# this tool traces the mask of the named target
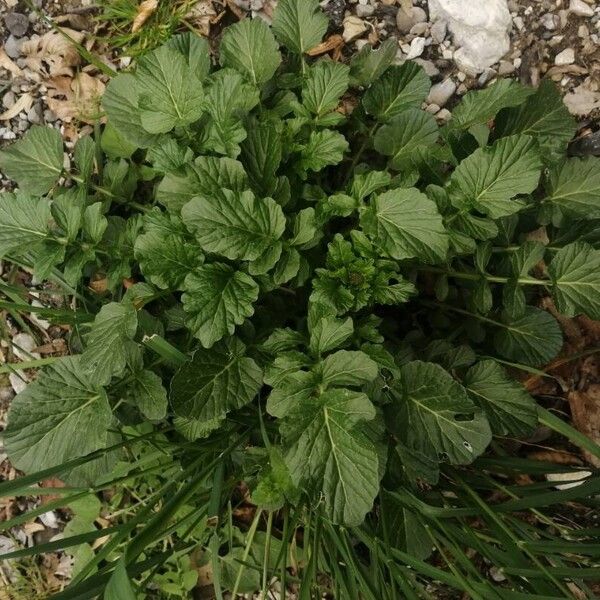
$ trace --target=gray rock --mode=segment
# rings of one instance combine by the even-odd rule
[[[569,11],[574,14],[578,16],[589,17],[594,16],[594,10],[591,6],[587,4],[582,0],[570,0]]]
[[[513,73],[515,70],[515,65],[510,61],[503,60],[499,62],[498,73],[500,75],[507,75]]]
[[[551,13],[546,13],[541,17],[540,22],[546,29],[551,31],[556,29],[560,21],[558,16]]]
[[[6,41],[4,45],[4,49],[7,55],[12,59],[16,59],[20,56],[20,52],[23,41],[23,39],[19,39],[11,34]]]
[[[456,84],[452,79],[448,78],[432,86],[427,101],[430,104],[435,104],[441,107],[445,105],[452,96],[456,90]]]
[[[7,109],[11,108],[15,103],[16,99],[14,92],[10,89],[9,91],[5,93],[2,99],[3,106]]]
[[[440,44],[445,40],[447,33],[447,23],[443,20],[438,20],[432,25],[431,30],[431,36],[435,43]]]
[[[27,114],[27,118],[30,123],[35,124],[42,124],[43,122],[44,113],[41,101],[37,101],[30,109]]]
[[[431,78],[435,77],[439,75],[440,71],[436,65],[431,61],[420,58],[416,58],[414,62],[420,65],[424,70],[427,75]]]
[[[21,37],[25,35],[29,27],[29,20],[27,16],[23,14],[16,12],[10,12],[5,15],[4,20],[6,27],[10,33],[16,37]]]
[[[46,109],[43,114],[43,118],[46,123],[53,123],[57,121],[57,117],[50,109]]]
[[[360,4],[359,3],[356,7],[356,15],[361,18],[367,17],[372,15],[375,11],[375,7],[369,4],[364,5]]]
[[[401,7],[397,11],[396,20],[397,26],[400,32],[404,34],[409,33],[413,26],[419,23],[426,22],[427,20],[427,15],[423,9],[419,7],[413,7],[408,11]]]

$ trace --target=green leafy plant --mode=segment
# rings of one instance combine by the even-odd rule
[[[520,488],[502,480],[511,462],[502,458],[502,438],[529,435],[540,420],[598,456],[598,449],[536,403],[506,369],[537,371],[561,352],[562,334],[556,318],[536,305],[548,293],[562,314],[600,319],[599,160],[564,157],[575,126],[552,82],[533,90],[509,79],[466,95],[444,128],[421,108],[431,83],[418,64],[393,65],[392,45],[364,49],[347,65],[305,55],[326,32],[327,22],[316,1],[280,0],[270,29],[262,20],[245,20],[224,30],[216,67],[206,41],[187,33],[141,57],[133,71],[112,78],[102,102],[108,121],[100,135],[76,142],[72,169],[64,169],[62,140],[55,129],[36,127],[0,155],[0,168],[18,183],[19,191],[0,195],[0,255],[52,284],[49,292],[72,299],[68,309],[47,309],[44,317],[71,324],[71,357],[54,360],[12,403],[4,439],[12,463],[29,475],[0,489],[5,494],[55,473],[68,482],[63,503],[157,470],[159,481],[76,576],[60,598],[133,598],[156,580],[172,590],[175,576],[157,572],[169,560],[188,568],[186,553],[199,544],[211,568],[216,593],[266,590],[273,576],[300,587],[302,599],[323,588],[340,598],[422,597],[427,579],[465,591],[475,598],[565,597],[567,580],[589,579],[587,553],[556,544],[556,556],[543,558],[544,544],[578,528],[540,531],[506,512],[538,509],[570,498],[593,504],[600,482],[596,474],[572,491],[545,491],[545,480]],[[465,553],[465,544],[504,569],[506,583],[496,592]],[[234,508],[247,500],[257,507],[246,534],[241,533]],[[5,307],[15,312],[32,309],[13,290]],[[490,507],[483,498],[494,490],[503,501]],[[196,539],[189,536],[203,518],[210,523]],[[434,547],[443,566],[424,563]],[[150,464],[135,449],[155,448]],[[78,544],[99,534],[93,530],[75,538]],[[521,468],[544,474],[530,461]]]

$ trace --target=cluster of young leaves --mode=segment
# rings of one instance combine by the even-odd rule
[[[444,128],[421,107],[432,85],[420,66],[410,62],[396,66],[393,42],[375,50],[367,46],[347,64],[306,56],[327,31],[327,20],[314,0],[279,0],[271,29],[261,20],[245,20],[224,30],[216,67],[205,40],[186,33],[142,57],[132,71],[112,78],[102,102],[108,121],[99,139],[83,138],[75,146],[74,169],[65,169],[59,132],[38,126],[0,155],[0,168],[18,182],[19,192],[0,195],[0,256],[31,267],[37,277],[68,287],[88,300],[95,319],[71,345],[78,353],[47,368],[12,404],[4,442],[14,466],[30,473],[107,447],[123,424],[172,422],[176,435],[191,439],[249,428],[265,443],[247,478],[255,503],[273,510],[288,504],[318,506],[333,522],[357,526],[372,508],[381,490],[424,481],[435,484],[440,463],[468,464],[485,451],[493,436],[524,436],[538,423],[535,401],[501,367],[502,360],[537,367],[556,357],[563,341],[556,318],[535,306],[541,294],[550,293],[559,313],[600,319],[600,161],[565,157],[575,126],[552,83],[544,81],[536,91],[508,79],[465,95]],[[111,466],[98,460],[93,467],[72,476],[88,481]],[[105,278],[107,290],[102,297],[89,292],[88,281]],[[153,353],[151,341],[160,341],[163,353]]]

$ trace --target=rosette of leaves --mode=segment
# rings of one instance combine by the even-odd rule
[[[239,471],[240,458],[223,462],[218,480],[245,480],[256,503],[272,511],[287,506],[315,509],[335,524],[360,525],[389,488],[437,481],[440,464],[467,465],[485,452],[493,436],[526,436],[537,424],[536,402],[506,373],[502,363],[539,368],[559,354],[563,338],[555,317],[538,307],[541,296],[550,295],[560,313],[600,319],[600,158],[566,158],[566,147],[576,128],[552,83],[544,81],[536,91],[508,79],[465,95],[444,127],[420,108],[431,86],[428,77],[416,63],[393,65],[394,51],[365,49],[347,64],[306,54],[322,39],[328,23],[315,0],[279,0],[271,29],[258,18],[226,27],[216,57],[205,41],[187,32],[142,57],[132,69],[111,79],[102,103],[108,120],[99,137],[84,137],[76,144],[73,168],[64,169],[61,135],[54,128],[36,127],[0,154],[0,168],[17,182],[19,191],[0,195],[0,254],[76,300],[71,316],[73,357],[55,360],[12,403],[5,435],[6,449],[15,467],[30,473],[88,456],[116,443],[128,426],[165,432],[166,440],[211,440],[224,448],[236,434],[246,441],[236,451],[260,456],[249,471]],[[96,461],[83,478],[89,483],[106,474],[111,462]],[[88,285],[97,279],[107,283],[101,295]],[[226,505],[227,485],[215,504]]]

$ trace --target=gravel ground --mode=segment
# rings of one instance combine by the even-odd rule
[[[470,72],[458,57],[458,46],[444,21],[430,19],[428,0],[325,0],[322,4],[331,19],[329,35],[334,36],[343,55],[348,57],[368,43],[375,45],[389,38],[398,39],[397,63],[410,59],[420,62],[434,82],[426,108],[442,122],[450,120],[452,106],[469,90],[487,86],[499,77],[514,77],[528,84],[537,85],[541,78],[550,78],[562,88],[568,109],[579,119],[581,137],[593,146],[600,137],[600,2],[592,0],[507,0],[510,17],[509,51],[479,72]],[[44,20],[19,0],[0,0],[0,147],[23,135],[32,124],[48,124],[60,130],[69,150],[80,133],[90,131],[106,80],[95,67],[84,64],[79,56],[60,35],[51,31]],[[31,315],[18,324],[4,313],[0,317],[0,364],[67,353],[65,331]],[[128,59],[114,60],[93,36],[93,0],[33,0],[38,7],[68,31],[71,36],[114,68],[128,63]],[[270,22],[276,0],[197,0],[193,15],[200,30],[212,34],[211,21],[217,21],[225,5],[239,17],[251,13]],[[0,552],[49,540],[62,531],[69,515],[61,510],[48,512],[34,522],[12,529],[9,536],[0,536]],[[49,588],[60,587],[70,574],[71,558],[63,554],[47,555],[39,567]],[[13,396],[21,390],[33,373],[0,373],[0,429],[4,426],[7,409]],[[0,521],[38,505],[40,498],[0,499]],[[37,304],[45,303],[44,290],[27,274],[0,265],[2,279],[24,284],[38,292]],[[0,567],[0,600],[4,600],[3,586],[20,577],[10,566]],[[17,474],[8,462],[0,444],[0,479],[14,479]],[[0,189],[10,189],[11,185],[0,173]]]

